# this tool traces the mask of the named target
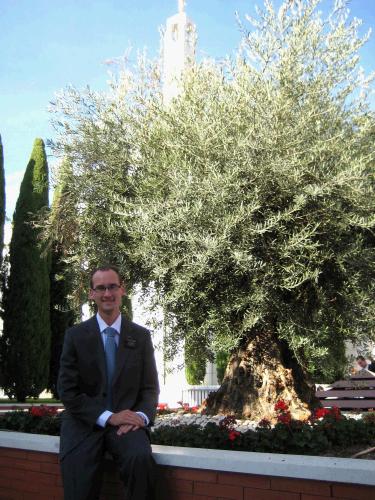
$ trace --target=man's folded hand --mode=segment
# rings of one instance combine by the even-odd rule
[[[112,414],[110,418],[108,419],[108,423],[113,426],[119,427],[119,431],[122,431],[117,434],[122,434],[127,432],[130,430],[136,430],[140,428],[145,427],[145,423],[143,418],[138,414],[130,410],[123,410],[119,412]]]

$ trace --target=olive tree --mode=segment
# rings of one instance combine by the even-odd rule
[[[306,405],[315,404],[311,376],[337,377],[345,361],[345,340],[358,341],[372,335],[374,324],[374,146],[374,114],[369,108],[366,90],[372,84],[360,71],[358,51],[366,39],[358,36],[359,21],[349,19],[344,4],[337,2],[326,20],[318,10],[319,0],[297,0],[285,2],[277,12],[269,1],[254,19],[248,17],[242,27],[243,38],[237,57],[221,64],[207,60],[186,72],[181,81],[181,93],[168,106],[164,105],[157,66],[142,63],[136,72],[123,72],[106,95],[66,93],[56,101],[56,112],[62,116],[54,149],[70,156],[76,164],[74,175],[75,207],[82,235],[76,240],[79,249],[98,256],[103,250],[113,252],[127,270],[132,282],[139,282],[153,290],[153,301],[163,308],[167,335],[166,352],[171,358],[182,341],[210,359],[223,350],[232,353],[220,390],[207,400],[208,411],[232,412],[253,417],[268,413],[278,398],[288,399],[295,414],[305,413]]]

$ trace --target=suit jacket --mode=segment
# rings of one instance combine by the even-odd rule
[[[62,458],[92,433],[104,431],[96,422],[98,418],[106,409],[106,363],[103,343],[96,316],[67,330],[60,362],[58,385],[59,396],[65,407],[62,417],[60,452]],[[116,366],[113,382],[113,403],[115,412],[127,409],[144,412],[152,423],[155,417],[159,388],[154,352],[149,331],[142,327],[129,321],[122,316],[120,337],[116,357]]]

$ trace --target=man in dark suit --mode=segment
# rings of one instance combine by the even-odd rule
[[[360,369],[366,369],[372,372],[375,372],[375,362],[373,361],[368,362],[366,358],[364,356],[360,355],[356,357],[358,365],[362,368]]]
[[[91,276],[89,298],[95,301],[98,311],[96,316],[67,330],[60,365],[58,384],[59,395],[65,407],[62,417],[60,445],[60,458],[65,500],[90,500],[99,498],[101,476],[101,462],[105,451],[110,452],[118,465],[121,477],[126,487],[128,500],[149,500],[154,498],[155,465],[151,452],[149,428],[155,417],[159,388],[153,348],[149,332],[144,328],[125,319],[119,312],[125,289],[116,267],[108,266],[95,269]]]

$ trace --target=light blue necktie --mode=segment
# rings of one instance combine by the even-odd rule
[[[105,352],[107,371],[107,401],[108,409],[111,410],[113,409],[113,401],[112,386],[113,378],[115,370],[117,345],[115,338],[117,332],[114,328],[108,327],[103,331],[106,335],[105,348]]]

